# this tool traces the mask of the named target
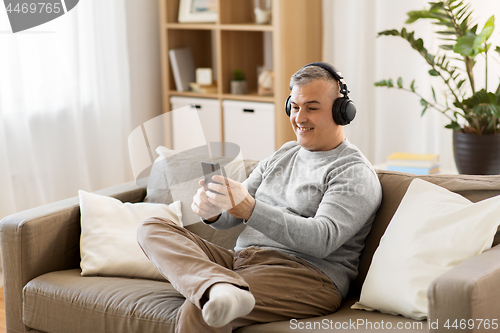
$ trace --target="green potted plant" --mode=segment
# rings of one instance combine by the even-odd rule
[[[425,60],[429,67],[429,75],[440,79],[444,84],[443,98],[438,99],[436,90],[431,86],[428,93],[432,93],[432,99],[426,98],[418,92],[414,79],[409,86],[405,86],[400,76],[395,83],[392,79],[377,81],[374,86],[402,89],[417,95],[423,108],[422,115],[430,108],[441,113],[451,121],[445,128],[453,130],[453,147],[457,168],[460,173],[473,174],[500,174],[500,84],[492,90],[488,86],[488,58],[496,53],[500,53],[500,47],[491,45],[488,41],[494,30],[495,17],[491,16],[479,32],[478,25],[473,25],[471,5],[462,0],[443,0],[429,3],[430,8],[422,10],[408,12],[407,25],[425,18],[442,28],[435,33],[444,41],[436,55],[429,53],[421,38],[415,38],[415,33],[405,29],[380,31],[377,36],[396,36],[405,39]],[[485,56],[485,83],[480,88],[474,78],[474,67],[478,56]]]
[[[248,92],[248,87],[246,79],[244,72],[240,69],[235,69],[232,74],[231,87],[231,94],[247,94]]]

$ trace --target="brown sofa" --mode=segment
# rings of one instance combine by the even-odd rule
[[[155,332],[174,332],[176,309],[183,303],[183,297],[175,291],[169,283],[151,280],[110,277],[81,277],[79,265],[80,213],[77,197],[10,215],[1,222],[1,253],[3,262],[7,327],[7,332],[90,332],[94,333]],[[439,327],[428,327],[427,321],[415,321],[400,316],[349,309],[351,305],[357,300],[372,257],[382,235],[411,181],[415,176],[395,172],[379,171],[379,176],[383,189],[383,201],[361,257],[358,278],[352,283],[348,297],[338,312],[323,317],[255,325],[237,329],[237,333],[304,331],[308,332],[347,331],[365,332],[374,331],[438,331],[447,332],[455,330],[443,327],[444,321],[489,319],[500,318],[500,250],[498,232],[493,248],[461,264],[435,280],[428,290],[430,318],[429,323],[439,322]],[[435,175],[420,177],[462,195],[474,202],[500,194],[500,176]],[[145,198],[146,191],[130,183],[97,192],[129,202],[140,202]],[[228,247],[233,245],[240,229],[223,232],[207,231],[206,226],[199,223],[186,227],[193,231],[202,233],[214,242]],[[464,331],[483,331],[477,328]]]

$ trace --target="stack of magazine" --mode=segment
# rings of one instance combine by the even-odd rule
[[[418,154],[408,153],[396,152],[387,157],[387,170],[392,171],[396,171],[415,174],[418,175],[434,174],[439,172],[439,155],[433,154]]]

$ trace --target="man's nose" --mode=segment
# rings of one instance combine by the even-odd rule
[[[296,112],[296,116],[295,120],[297,124],[303,123],[307,121],[307,119],[306,114],[302,108],[301,107],[297,113]]]

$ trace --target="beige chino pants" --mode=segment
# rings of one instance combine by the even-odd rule
[[[236,252],[225,249],[209,242],[168,220],[160,218],[149,218],[138,230],[138,242],[147,256],[161,273],[186,300],[177,313],[176,332],[186,333],[203,332],[221,332],[229,333],[235,328],[252,324],[320,316],[335,312],[339,308],[342,298],[337,288],[326,275],[309,263],[290,255],[274,250],[251,247]],[[207,325],[202,318],[201,309],[207,300],[206,293],[210,286],[219,282],[226,282],[251,291],[257,303],[251,313],[243,317],[236,319],[224,327],[216,328]]]

